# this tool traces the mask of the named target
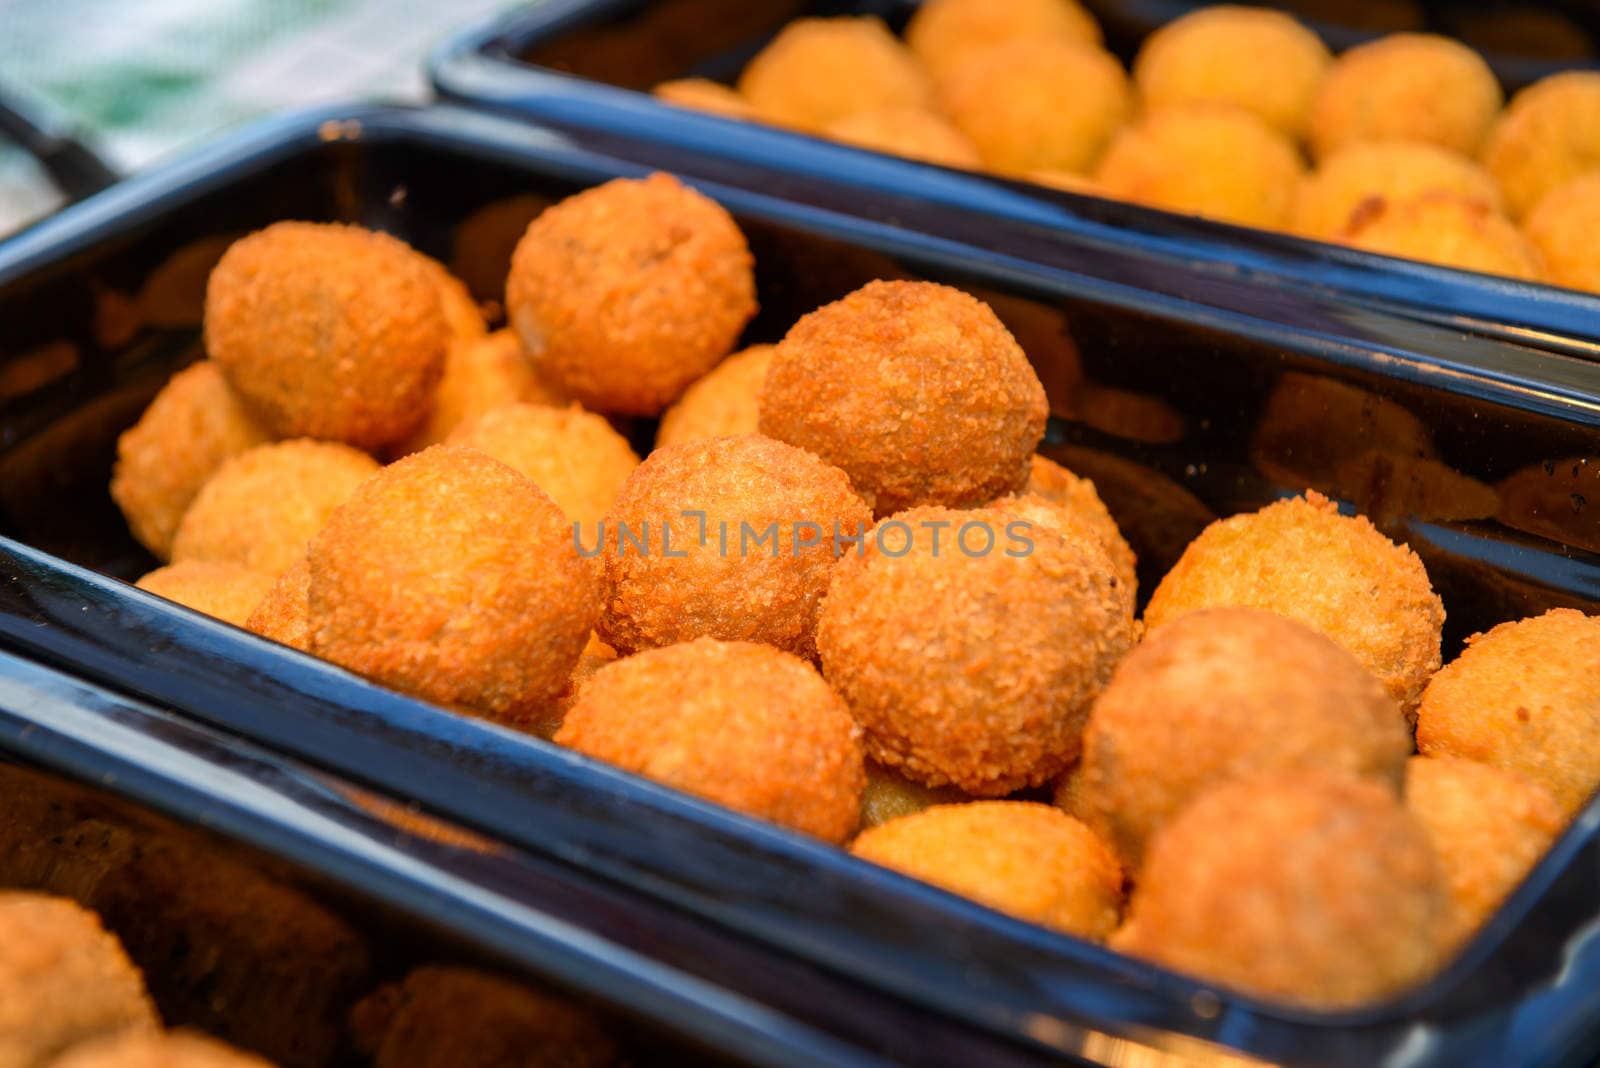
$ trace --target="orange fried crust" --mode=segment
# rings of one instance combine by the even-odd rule
[[[1127,584],[1129,590],[1136,592],[1136,557],[1098,493],[1093,482],[1038,454],[1031,459],[1030,477],[1023,492],[1037,495],[1063,508],[1090,529],[1116,568],[1117,576]]]
[[[1600,292],[1600,253],[1591,239],[1600,223],[1600,171],[1593,171],[1554,187],[1539,200],[1524,221],[1524,231],[1542,256],[1549,281],[1557,285],[1592,292]]]
[[[452,342],[447,353],[442,376],[433,397],[428,416],[415,432],[392,449],[392,456],[406,455],[444,441],[457,427],[499,407],[520,402],[554,405],[567,404],[567,397],[538,377],[515,332],[506,328],[476,340]]]
[[[189,560],[161,567],[142,576],[136,583],[138,588],[242,628],[275,581],[272,573],[256,571],[235,563]]]
[[[256,634],[306,652],[310,650],[309,563],[303,557],[280,575],[245,621],[245,628]]]
[[[927,106],[932,100],[932,83],[904,46],[889,31],[880,18],[871,16],[799,19],[788,24],[744,69],[737,84],[740,94],[764,120],[813,132],[850,113],[892,106]]]
[[[1002,4],[991,0],[932,0],[918,5],[905,29],[906,44],[936,79],[943,79],[960,66],[968,56],[1017,40],[1044,38],[1095,46],[1102,44],[1102,32],[1092,16],[1075,0],[1007,0]]]
[[[1355,247],[1382,254],[1532,281],[1542,280],[1545,272],[1542,257],[1533,243],[1513,223],[1481,201],[1446,192],[1432,192],[1404,202],[1368,201],[1352,218],[1339,240]]]
[[[652,92],[659,99],[676,106],[726,117],[750,121],[759,118],[755,108],[736,91],[728,86],[703,78],[688,78],[663,82],[655,86]]]
[[[691,385],[662,417],[654,444],[658,447],[717,437],[753,434],[758,431],[760,393],[775,351],[775,345],[758,344],[729,356],[708,374]]]
[[[65,1056],[51,1063],[49,1068],[272,1068],[271,1063],[260,1057],[233,1048],[196,1032],[177,1031],[169,1034],[131,1033],[76,1046]]]
[[[1329,241],[1344,233],[1355,219],[1372,212],[1371,201],[1397,205],[1434,192],[1445,192],[1481,203],[1497,213],[1503,209],[1503,198],[1495,179],[1482,167],[1464,155],[1427,142],[1392,140],[1360,142],[1341,148],[1323,160],[1314,173],[1302,179],[1296,191],[1291,221],[1294,232]]]
[[[827,138],[885,153],[960,168],[976,168],[980,162],[977,150],[967,138],[938,113],[924,106],[896,106],[853,113],[828,123],[821,133]]]
[[[1569,71],[1552,75],[1518,92],[1490,132],[1483,150],[1482,161],[1502,186],[1512,218],[1523,218],[1553,189],[1600,166],[1600,71]]]
[[[864,780],[863,759],[858,730],[844,704],[806,661],[761,644],[700,639],[624,657],[600,669],[582,688],[554,741],[596,758],[738,810],[832,842],[842,842],[858,824]]]

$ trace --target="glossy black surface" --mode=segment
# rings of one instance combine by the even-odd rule
[[[665,79],[697,75],[730,82],[767,39],[796,14],[875,13],[898,25],[916,5],[910,0],[753,0],[547,0],[467,29],[433,53],[429,72],[442,98],[527,117],[548,126],[614,135],[614,152],[686,150],[681,169],[720,179],[725,170],[773,165],[805,181],[818,176],[883,197],[905,196],[935,201],[951,209],[1009,218],[1072,242],[1112,241],[1158,273],[1173,267],[1191,268],[1220,279],[1248,279],[1313,296],[1332,295],[1348,305],[1375,308],[1415,317],[1452,329],[1600,359],[1600,296],[1373,255],[1362,251],[882,156],[796,134],[663,105],[643,91]],[[1177,0],[1125,4],[1111,42],[1129,54],[1145,26],[1167,7],[1190,6]]]
[[[1600,812],[1591,806],[1461,959],[1431,984],[1392,1003],[1331,1017],[1260,1004],[999,915],[810,842],[498,728],[442,712],[123,585],[152,563],[128,538],[105,493],[114,441],[169,373],[195,356],[200,289],[169,285],[174,255],[280,218],[342,219],[390,229],[492,288],[500,267],[462,259],[463,236],[512,206],[515,227],[541,204],[619,174],[641,173],[639,144],[619,159],[608,135],[561,135],[458,109],[328,111],[272,122],[103,194],[0,247],[0,383],[12,385],[0,407],[0,642],[447,817],[642,911],[632,935],[644,953],[873,1054],[930,1063],[1022,1063],[1042,1055],[1077,1055],[1105,1063],[1158,1050],[1200,1056],[1215,1042],[1263,1059],[1313,1064],[1566,1062],[1591,1051],[1600,1004],[1600,948],[1590,944],[1600,892]],[[1600,365],[1477,338],[1241,277],[1154,265],[1102,233],[1083,238],[725,162],[721,181],[695,183],[732,210],[756,251],[761,312],[745,340],[775,340],[797,316],[876,277],[923,277],[963,286],[995,304],[1035,361],[1057,414],[1047,451],[1094,478],[1140,555],[1146,591],[1204,522],[1313,484],[1347,499],[1422,554],[1450,612],[1447,657],[1467,632],[1561,603],[1593,608],[1600,599],[1600,529],[1590,504],[1571,499],[1600,466]],[[470,864],[448,870],[474,886],[484,877]],[[682,154],[662,149],[654,164],[677,170]]]

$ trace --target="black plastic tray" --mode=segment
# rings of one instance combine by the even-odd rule
[[[913,0],[545,0],[469,27],[434,51],[428,65],[433,84],[443,99],[529,118],[545,126],[613,134],[619,152],[668,146],[695,153],[683,166],[716,178],[719,164],[773,166],[804,178],[822,176],[841,186],[936,201],[951,208],[1011,218],[1079,243],[1107,239],[1156,266],[1182,265],[1223,278],[1249,277],[1280,288],[1333,296],[1345,303],[1409,315],[1455,329],[1600,359],[1600,296],[1386,257],[1354,249],[889,157],[783,130],[671,107],[646,92],[661,80],[692,75],[731,81],[766,40],[795,15],[874,13],[900,26],[917,4]],[[1126,46],[1172,2],[1120,4],[1106,0],[1123,11],[1115,29]]]
[[[105,492],[114,441],[171,371],[197,355],[195,328],[125,321],[144,280],[182,249],[283,218],[343,219],[391,229],[448,261],[458,224],[479,208],[515,195],[552,199],[615,176],[643,173],[641,146],[619,160],[608,136],[555,133],[479,113],[444,108],[328,110],[272,121],[98,196],[0,246],[0,381],[29,384],[0,406],[0,642],[81,677],[178,711],[421,807],[641,904],[637,945],[859,1050],[928,1064],[1015,1063],[1069,1055],[1109,1064],[1149,1051],[1201,1056],[1218,1044],[1259,1059],[1323,1065],[1574,1062],[1600,1041],[1600,951],[1591,938],[1600,910],[1600,807],[1591,806],[1461,957],[1426,988],[1357,1012],[1318,1014],[1263,1004],[997,914],[822,846],[485,723],[448,714],[124,585],[152,562],[130,541]],[[1256,507],[1289,490],[1257,463],[1256,422],[1288,373],[1345,397],[1351,390],[1432,436],[1439,463],[1486,482],[1570,457],[1600,455],[1600,364],[1473,337],[1249,280],[1150,267],[1103,236],[1091,244],[1031,227],[756,169],[724,167],[726,181],[695,183],[734,212],[756,251],[762,309],[746,340],[774,340],[802,313],[877,276],[920,276],[960,285],[990,298],[1019,331],[1058,410],[1070,413],[1080,374],[1163,418],[1110,432],[1070,418],[1053,421],[1049,450],[1095,478],[1141,555],[1145,590],[1207,516]],[[1471,631],[1555,605],[1600,603],[1600,538],[1580,524],[1570,545],[1498,522],[1407,518],[1411,499],[1378,488],[1388,530],[1422,552],[1451,612],[1446,655]],[[74,359],[42,382],[13,371],[64,347]],[[725,936],[715,953],[657,915]],[[788,966],[720,973],[740,953]],[[1352,428],[1330,414],[1327,447]],[[662,151],[653,164],[677,170],[682,154]]]

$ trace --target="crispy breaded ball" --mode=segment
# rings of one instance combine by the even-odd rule
[[[759,118],[758,112],[738,91],[715,81],[699,77],[673,80],[657,84],[652,91],[657,98],[675,106],[741,120],[754,121]]]
[[[1130,599],[1136,599],[1136,563],[1128,546],[1118,533],[1109,535],[1094,514],[1032,492],[998,498],[983,511],[1001,514],[1001,524],[1013,520],[1019,520],[1054,532],[1069,540],[1086,541],[1104,553],[1112,578],[1127,591]]]
[[[1118,133],[1093,175],[1112,196],[1153,207],[1244,225],[1279,229],[1288,222],[1293,192],[1305,169],[1297,151],[1287,139],[1254,114],[1232,107],[1212,104],[1177,105],[1147,115]]]
[[[1057,809],[1039,803],[1020,801],[988,801],[936,806],[865,831],[850,846],[854,855],[970,898],[1003,912],[1094,941],[1104,940],[1117,926],[1121,913],[1123,871],[1110,850],[1088,827]]]
[[[1600,619],[1571,609],[1554,609],[1540,616],[1501,624],[1468,640],[1467,648],[1431,680],[1422,698],[1417,727],[1418,748],[1425,755],[1455,755],[1519,773],[1546,789],[1568,816],[1579,811],[1600,782]]]
[[[975,796],[997,796],[1052,780],[1076,759],[1090,704],[1133,642],[1132,597],[1097,544],[1040,526],[996,506],[978,513],[935,507],[913,508],[879,524],[866,538],[861,553],[848,552],[834,569],[818,625],[817,640],[823,671],[864,727],[868,756],[926,786],[954,785]]]
[[[692,384],[662,417],[656,435],[656,448],[711,438],[758,433],[760,393],[775,351],[775,345],[758,344],[729,356],[706,376]]]
[[[875,282],[800,319],[778,346],[761,393],[759,425],[762,433],[811,451],[844,470],[859,493],[880,517],[917,504],[975,505],[1020,488],[1028,478],[1030,457],[1043,434],[1047,405],[1044,390],[1022,350],[989,307],[959,290],[926,282]]]
[[[1130,904],[1130,921],[1114,942],[1116,948],[1216,983],[1272,999],[1329,1009],[1352,1006],[1404,990],[1429,977],[1441,962],[1447,903],[1444,878],[1426,833],[1387,786],[1326,773],[1299,771],[1226,783],[1203,794],[1154,837]]]
[[[538,375],[515,332],[506,328],[475,340],[454,342],[448,350],[442,376],[435,392],[428,416],[415,432],[392,449],[395,456],[406,455],[446,440],[454,429],[498,407],[521,402],[559,406],[569,402],[565,395]]]
[[[34,893],[0,892],[0,1064],[10,1068],[39,1068],[77,1042],[127,1031],[154,1031],[160,1023],[141,976],[129,960],[118,940],[104,929],[98,917],[69,900]]]
[[[214,269],[207,287],[204,343],[248,408],[277,436],[324,438],[372,450],[404,438],[425,418],[429,399],[442,371],[449,330],[439,297],[439,278],[413,249],[393,237],[351,225],[279,222],[235,242]]]
[[[1398,33],[1354,47],[1340,55],[1329,68],[1317,92],[1311,113],[1310,140],[1314,155],[1320,159],[1351,143],[1384,139],[1403,139],[1430,142],[1469,156],[1476,155],[1505,100],[1497,79],[1482,57],[1458,41],[1432,34]]]
[[[1553,188],[1541,198],[1524,220],[1524,232],[1541,254],[1546,271],[1546,280],[1559,286],[1600,293],[1600,250],[1595,247],[1593,236],[1600,228],[1600,170],[1595,170]]]
[[[1593,508],[1600,499],[1600,457],[1572,456],[1533,464],[1514,472],[1496,487],[1501,503],[1496,517],[1507,526],[1568,545],[1600,553],[1600,532],[1594,520]]]
[[[274,576],[303,559],[307,545],[335,508],[349,499],[362,484],[379,472],[380,466],[368,455],[340,443],[298,439],[257,446],[226,461],[203,487],[177,529],[172,554],[174,562],[197,560],[236,564]]]
[[[311,652],[383,684],[515,726],[536,714],[563,689],[594,625],[598,607],[592,569],[577,553],[568,521],[557,506],[524,475],[472,448],[441,444],[388,466],[334,513],[309,547]]]
[[[1021,175],[1042,170],[1085,172],[1097,161],[1118,128],[1131,116],[1134,94],[1118,59],[1096,46],[1042,36],[1003,43],[968,56],[939,84],[943,112],[975,145],[984,164],[997,171]]]
[[[821,132],[826,138],[893,155],[958,168],[976,168],[980,163],[977,149],[967,137],[931,108],[916,106],[896,106],[853,113],[828,123]]]
[[[704,637],[763,642],[807,658],[815,655],[814,631],[820,602],[844,537],[859,536],[871,522],[871,514],[841,471],[805,450],[757,435],[690,442],[655,450],[624,484],[605,526],[601,557],[602,616],[597,630],[601,638],[622,653]]]
[[[1222,4],[1205,7],[1170,22],[1146,38],[1133,64],[1133,76],[1143,108],[1148,111],[1189,103],[1228,104],[1252,112],[1284,136],[1297,141],[1305,136],[1313,97],[1333,57],[1317,35],[1288,14],[1264,8]]]
[[[866,783],[862,798],[861,829],[870,828],[917,813],[935,805],[964,803],[970,800],[964,793],[951,787],[931,788],[911,781],[897,772],[869,760],[866,764]]]
[[[1199,535],[1153,593],[1143,621],[1151,632],[1174,618],[1205,607],[1240,606],[1265,609],[1308,624],[1339,643],[1375,675],[1411,719],[1425,683],[1439,666],[1444,608],[1415,552],[1384,537],[1365,518],[1340,515],[1334,503],[1312,490],[1303,496],[1278,501],[1258,511],[1218,520]]]
[[[858,824],[865,779],[859,731],[842,701],[807,662],[766,645],[705,638],[627,656],[599,669],[583,686],[554,741],[621,768],[749,814],[831,842],[843,842]]]
[[[515,252],[507,286],[508,315],[540,376],[593,411],[656,415],[727,355],[756,308],[752,256],[739,228],[721,206],[662,173],[643,180],[618,179],[574,196],[547,210],[531,224]]]
[[[515,1065],[524,1068],[609,1068],[620,1061],[620,1049],[602,1021],[579,1004],[497,976],[460,967],[426,966],[411,971],[403,981],[386,985],[357,1005],[351,1013],[356,1046],[371,1059],[372,1068],[459,1068]]]
[[[1532,281],[1543,280],[1544,268],[1538,248],[1507,218],[1482,201],[1444,192],[1434,192],[1400,203],[1367,202],[1371,210],[1357,212],[1341,239],[1344,243],[1368,251],[1462,269]]]
[[[473,447],[525,474],[559,506],[570,522],[582,525],[582,545],[595,546],[599,533],[596,527],[611,509],[624,482],[640,462],[629,443],[602,417],[575,405],[565,407],[519,404],[497,408],[463,425],[450,435],[449,443]]]
[[[526,731],[548,740],[552,740],[582,688],[599,670],[619,658],[617,651],[599,639],[598,635],[592,634],[572,672],[567,685],[554,703],[536,720],[527,725]]]
[[[1519,774],[1450,755],[1410,758],[1406,768],[1405,797],[1407,807],[1429,835],[1443,869],[1450,897],[1451,943],[1460,943],[1470,937],[1514,890],[1552,844],[1565,823],[1564,813],[1545,790]]]
[[[309,563],[303,558],[280,574],[245,620],[243,626],[254,633],[304,652],[310,650]]]
[[[1323,158],[1315,171],[1301,179],[1294,196],[1291,229],[1303,235],[1324,240],[1337,239],[1371,200],[1397,204],[1434,192],[1449,193],[1482,203],[1495,211],[1503,211],[1503,200],[1498,185],[1486,170],[1466,156],[1427,142],[1387,140],[1352,143]]]
[[[468,342],[483,338],[487,332],[487,325],[481,309],[463,281],[452,275],[444,264],[418,251],[417,256],[436,285],[440,306],[440,310],[446,324],[449,343]]]
[[[179,1031],[165,1034],[147,1033],[131,1033],[76,1045],[66,1055],[49,1063],[51,1068],[272,1068],[271,1063],[262,1058],[231,1047],[196,1032]]]
[[[1399,790],[1412,744],[1408,725],[1395,701],[1354,657],[1321,633],[1286,617],[1253,608],[1218,608],[1189,613],[1156,630],[1121,662],[1090,712],[1074,787],[1075,803],[1088,824],[1102,833],[1129,867],[1137,870],[1150,838],[1197,796],[1219,783],[1261,774],[1317,769],[1347,773]]]
[[[1501,185],[1512,218],[1523,219],[1549,191],[1591,170],[1600,169],[1600,71],[1571,71],[1554,74],[1518,92],[1492,129],[1483,147],[1482,162]]]
[[[1023,493],[1037,495],[1067,510],[1091,529],[1116,568],[1118,576],[1126,581],[1130,590],[1135,590],[1137,558],[1097,491],[1093,482],[1036,453],[1030,461],[1030,476]]]
[[[231,624],[242,627],[273,585],[275,577],[272,573],[257,571],[232,562],[189,560],[164,566],[142,576],[135,584],[141,589]]]
[[[910,53],[875,15],[858,17],[804,18],[789,23],[747,65],[736,83],[739,93],[763,119],[785,126],[817,132],[831,122],[855,112],[895,106],[929,106],[933,99],[932,82]]]
[[[269,435],[238,401],[218,366],[207,359],[174,374],[148,407],[137,424],[119,436],[110,489],[134,536],[160,560],[170,559],[172,539],[180,521],[202,486],[226,460],[269,440]]]
[[[974,54],[1014,41],[1047,38],[1094,46],[1102,45],[1102,33],[1096,21],[1076,0],[1007,0],[1001,4],[990,0],[930,0],[917,6],[906,27],[905,40],[915,56],[938,79],[942,80]]]

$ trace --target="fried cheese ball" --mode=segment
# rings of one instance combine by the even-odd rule
[[[1319,160],[1355,142],[1389,139],[1417,140],[1435,144],[1468,156],[1476,156],[1505,99],[1494,74],[1479,54],[1456,40],[1431,34],[1397,33],[1351,48],[1333,61],[1321,83],[1312,106],[1310,136],[1313,153]]]
[[[1541,254],[1548,281],[1559,286],[1600,293],[1600,251],[1595,248],[1592,237],[1600,226],[1600,169],[1554,187],[1541,198],[1524,220],[1524,233]]]
[[[1093,175],[1111,196],[1149,206],[1249,226],[1279,229],[1288,223],[1293,193],[1305,169],[1297,151],[1287,139],[1254,114],[1233,107],[1211,104],[1178,105],[1146,115],[1117,134]]]
[[[976,168],[980,163],[977,149],[967,137],[931,108],[898,106],[853,113],[831,122],[821,131],[823,136],[833,140],[901,157],[958,168]]]
[[[440,304],[440,310],[446,324],[449,344],[479,340],[487,334],[487,325],[481,309],[463,281],[452,275],[442,263],[417,251],[416,256],[422,263],[436,286]]]
[[[1097,543],[1042,527],[995,507],[979,513],[927,506],[900,513],[870,531],[860,554],[847,552],[833,571],[817,628],[817,643],[824,674],[846,701],[863,728],[869,757],[925,786],[953,785],[975,796],[997,796],[1050,781],[1075,760],[1090,704],[1133,642],[1132,596]]]
[[[275,578],[272,573],[257,571],[236,563],[199,560],[187,560],[161,567],[142,576],[135,585],[141,589],[236,626],[243,626],[273,585]]]
[[[1175,105],[1202,103],[1231,105],[1252,112],[1288,139],[1300,141],[1307,131],[1312,101],[1332,57],[1318,36],[1288,14],[1263,8],[1223,4],[1205,7],[1170,22],[1147,37],[1133,64],[1133,76],[1143,108],[1151,112]]]
[[[1436,191],[1402,203],[1368,203],[1375,210],[1358,212],[1342,238],[1344,243],[1371,252],[1530,281],[1542,280],[1545,268],[1538,250],[1511,221],[1481,201]]]
[[[602,640],[624,654],[701,637],[762,642],[803,657],[813,657],[816,616],[843,538],[862,535],[872,516],[842,471],[802,449],[757,435],[691,442],[656,450],[626,481],[607,520],[600,560],[602,614],[597,630]]]
[[[1110,850],[1088,827],[1057,809],[1039,803],[1020,801],[984,801],[961,804],[938,805],[864,831],[849,847],[856,856],[980,902],[999,911],[1093,941],[1103,941],[1118,925],[1122,903],[1123,871]]]
[[[206,290],[205,345],[245,404],[275,436],[323,438],[373,450],[404,438],[425,418],[430,398],[442,371],[450,331],[439,298],[439,277],[415,251],[394,237],[351,225],[281,222],[234,242],[213,271]]]
[[[1554,74],[1518,92],[1492,129],[1483,147],[1482,162],[1501,185],[1512,218],[1521,219],[1529,213],[1548,192],[1591,170],[1600,169],[1600,71],[1571,71]]]
[[[742,233],[724,208],[669,176],[659,173],[642,180],[617,179],[564,200],[537,217],[518,244],[507,283],[508,316],[540,376],[593,411],[655,416],[728,354],[756,307],[752,257]]]
[[[1075,0],[1007,0],[1003,4],[988,0],[930,0],[917,6],[907,25],[904,39],[917,58],[938,80],[943,80],[973,55],[1013,41],[1048,38],[1092,46],[1102,45],[1102,32],[1091,14]]]
[[[1093,531],[1101,546],[1116,568],[1118,576],[1126,581],[1130,591],[1136,590],[1136,556],[1097,491],[1095,483],[1036,453],[1030,461],[1030,477],[1024,489],[1025,494],[1037,495],[1067,510]]]
[[[1540,616],[1499,625],[1468,640],[1467,648],[1431,680],[1423,696],[1417,727],[1418,748],[1425,756],[1455,755],[1521,774],[1546,789],[1568,816],[1577,813],[1600,782],[1600,619],[1569,609],[1554,609]]]
[[[1262,774],[1318,769],[1369,779],[1398,793],[1412,745],[1409,728],[1396,703],[1356,659],[1324,635],[1294,620],[1253,608],[1214,608],[1186,614],[1154,632],[1119,664],[1109,683],[1093,705],[1083,739],[1083,755],[1073,783],[1073,802],[1086,822],[1102,834],[1131,869],[1137,869],[1150,839],[1193,799],[1215,784]]]
[[[568,407],[519,404],[497,408],[458,428],[448,439],[450,443],[472,447],[522,472],[550,497],[572,523],[581,525],[583,546],[597,545],[599,523],[611,509],[624,482],[640,462],[629,443],[602,417],[575,405]]]
[[[310,650],[309,562],[303,558],[279,575],[243,623],[246,630],[304,652]]]
[[[1552,844],[1565,823],[1564,813],[1545,790],[1518,774],[1453,756],[1414,757],[1407,762],[1405,793],[1407,807],[1429,835],[1443,869],[1450,898],[1450,944],[1459,944],[1470,937],[1514,890]]]
[[[1426,833],[1387,786],[1325,773],[1299,771],[1226,783],[1204,793],[1155,836],[1130,903],[1130,920],[1112,944],[1116,948],[1195,976],[1256,995],[1322,1009],[1349,1007],[1407,989],[1432,974],[1441,961],[1447,904],[1444,878]]]
[[[775,345],[758,344],[729,356],[706,376],[692,384],[662,416],[656,436],[656,448],[710,438],[758,433],[760,394],[775,351]]]
[[[1338,239],[1367,208],[1370,200],[1396,205],[1437,191],[1479,202],[1496,212],[1503,211],[1503,199],[1497,183],[1485,169],[1467,157],[1430,143],[1417,141],[1385,140],[1351,143],[1326,156],[1312,173],[1301,179],[1295,194],[1290,226],[1296,233],[1322,240]]]
[[[334,512],[309,548],[310,652],[395,689],[515,726],[535,715],[564,688],[592,629],[598,609],[592,567],[578,555],[566,516],[530,479],[478,450],[443,444],[391,464]]]
[[[340,443],[298,439],[258,446],[227,460],[202,488],[177,529],[171,554],[175,563],[196,560],[235,564],[274,576],[286,570],[304,557],[306,546],[335,508],[349,499],[361,485],[380,471],[379,464],[366,454]]]
[[[663,82],[655,86],[652,92],[655,97],[678,107],[746,121],[759,120],[759,113],[739,92],[727,86],[705,78],[687,78]]]
[[[66,1055],[50,1063],[50,1068],[272,1068],[271,1062],[231,1047],[195,1032],[179,1031],[165,1034],[131,1033],[74,1046]]]
[[[790,22],[747,65],[737,81],[738,92],[762,118],[780,125],[818,132],[833,121],[856,112],[896,106],[927,107],[933,102],[932,82],[906,48],[876,15],[859,17],[803,18]]]
[[[173,534],[200,489],[225,461],[269,440],[269,435],[239,402],[216,363],[205,359],[175,374],[153,400],[136,425],[119,436],[110,489],[134,536],[160,560],[170,560]]]
[[[472,341],[458,341],[450,346],[428,416],[417,430],[393,449],[393,456],[407,455],[446,440],[454,429],[496,408],[521,402],[551,405],[567,404],[567,397],[547,381],[542,380],[523,351],[520,339],[508,328]]]
[[[1019,175],[1040,171],[1088,172],[1133,110],[1133,93],[1119,60],[1098,47],[1050,37],[1018,39],[969,55],[939,84],[942,110],[976,147],[983,163],[993,170]]]
[[[859,731],[844,704],[809,663],[765,644],[704,638],[630,655],[599,669],[582,688],[554,741],[587,755],[742,812],[830,842],[842,843],[858,826],[865,777]]]
[[[990,308],[960,290],[925,282],[874,282],[801,318],[778,345],[761,392],[759,424],[762,433],[808,450],[844,470],[856,490],[879,517],[919,504],[976,505],[1021,488],[1028,478],[1030,459],[1043,433],[1048,408],[1043,387],[1023,351]]]
[[[1220,520],[1203,530],[1153,592],[1143,619],[1150,632],[1188,612],[1210,607],[1243,606],[1273,611],[1317,629],[1352,653],[1412,719],[1427,678],[1439,667],[1444,608],[1415,552],[1384,537],[1366,518],[1341,516],[1333,502],[1310,490],[1304,496],[1280,500],[1258,511]]]
[[[600,1020],[580,1005],[494,975],[459,967],[427,966],[413,970],[399,983],[390,983],[359,1003],[351,1013],[356,1047],[371,1058],[372,1068],[464,1068],[471,1066],[517,1065],[521,1068],[609,1068],[620,1061],[620,1050]]]
[[[154,1031],[160,1023],[140,974],[129,960],[117,938],[105,930],[97,916],[69,900],[34,893],[0,892],[0,1064],[9,1068],[37,1068],[79,1041],[130,1031]]]

